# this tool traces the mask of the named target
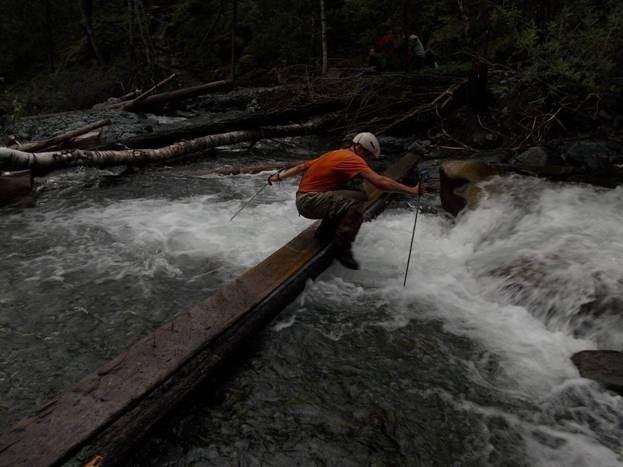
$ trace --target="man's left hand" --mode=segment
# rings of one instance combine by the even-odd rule
[[[268,184],[271,185],[274,183],[282,181],[280,176],[279,173],[276,173],[271,175],[268,178]]]

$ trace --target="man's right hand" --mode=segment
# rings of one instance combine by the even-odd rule
[[[422,183],[418,183],[418,184],[412,187],[411,188],[411,194],[414,195],[420,195],[424,193],[425,193],[425,187]]]

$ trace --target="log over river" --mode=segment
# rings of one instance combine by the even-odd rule
[[[511,175],[504,180],[505,192],[454,219],[441,212],[434,195],[428,195],[418,223],[407,288],[402,285],[414,213],[406,203],[400,201],[371,223],[364,224],[354,250],[363,270],[350,272],[336,263],[320,276],[254,340],[253,346],[217,393],[199,393],[168,417],[164,425],[138,450],[129,464],[140,466],[436,465],[591,466],[623,466],[623,399],[580,376],[569,357],[576,351],[601,348],[623,351],[623,271],[620,266],[623,255],[623,190],[560,184]],[[39,180],[39,191],[32,207],[0,209],[2,237],[0,280],[0,432],[161,324],[269,255],[312,222],[297,216],[293,200],[296,185],[288,182],[266,190],[231,223],[230,216],[265,182],[266,174],[193,177],[186,167],[160,167],[120,176],[107,170],[83,169],[57,172]],[[327,148],[300,138],[286,151],[263,147],[262,162],[288,152],[295,161]],[[236,160],[235,154],[224,154],[218,161],[200,163],[205,170]]]

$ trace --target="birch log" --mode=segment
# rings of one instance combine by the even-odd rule
[[[179,142],[159,149],[132,149],[117,151],[91,151],[76,149],[72,149],[35,153],[30,153],[10,148],[0,148],[0,168],[12,170],[23,169],[31,169],[35,171],[46,171],[68,167],[77,166],[105,167],[117,165],[145,164],[158,162],[220,146],[225,146],[247,141],[255,141],[266,138],[293,136],[313,133],[322,129],[335,121],[335,117],[331,116],[301,124],[272,127],[266,127],[245,131],[238,131],[202,137],[191,140]]]
[[[30,152],[51,147],[84,134],[88,133],[94,130],[111,124],[111,120],[101,120],[96,122],[48,139],[44,140],[21,144],[17,145],[11,148],[19,151],[26,152]]]
[[[189,120],[183,123],[165,125],[157,128],[154,132],[135,136],[119,140],[105,142],[97,149],[144,148],[159,148],[184,139],[192,139],[212,134],[217,134],[235,131],[247,130],[259,127],[280,125],[303,121],[324,114],[328,115],[344,108],[348,101],[344,99],[333,99],[327,101],[311,104],[301,107],[291,107],[281,111],[248,113],[244,115],[217,120],[206,117],[200,117]]]

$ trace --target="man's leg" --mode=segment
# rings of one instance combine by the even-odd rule
[[[320,224],[314,233],[314,237],[322,241],[328,241],[332,239],[336,229],[342,217],[343,216],[339,216],[334,218],[323,218]]]
[[[335,231],[334,240],[336,258],[340,261],[342,265],[351,269],[359,269],[359,265],[352,254],[352,245],[358,233],[363,222],[363,216],[362,209],[358,206],[351,206],[346,212],[340,221]]]
[[[297,195],[297,208],[302,215],[309,218],[322,218],[323,220],[317,231],[316,237],[325,240],[333,239],[336,258],[346,267],[353,269],[358,269],[358,265],[352,254],[352,244],[363,221],[363,210],[368,196],[362,192],[347,190],[318,193],[307,193]]]

